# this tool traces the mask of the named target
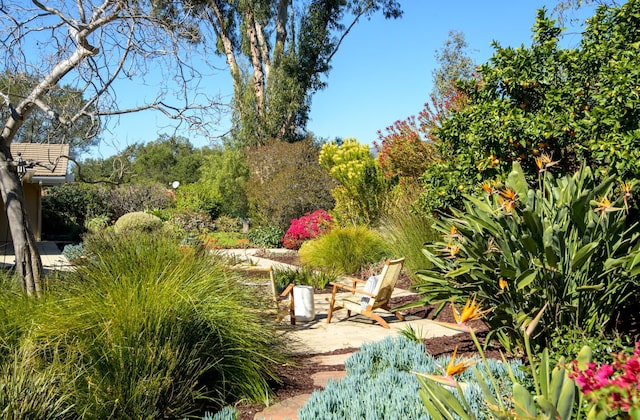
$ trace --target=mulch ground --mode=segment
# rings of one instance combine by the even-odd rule
[[[273,389],[278,400],[283,400],[301,394],[310,393],[319,388],[315,387],[311,376],[318,372],[337,370],[344,370],[344,365],[338,365],[324,366],[310,361],[314,356],[352,353],[358,349],[347,348],[325,353],[303,355],[297,358],[298,363],[294,366],[290,365],[276,366],[276,372],[282,382],[278,384],[273,384]],[[453,353],[454,349],[458,348],[458,357],[465,356],[472,356],[477,354],[475,346],[468,334],[462,333],[456,335],[444,337],[437,337],[423,340],[427,352],[436,357]],[[239,419],[244,420],[253,419],[254,415],[264,409],[265,405],[253,404],[244,404],[236,407],[240,412]],[[432,319],[437,307],[432,305],[412,308],[402,312],[409,315]],[[281,262],[296,265],[297,257],[291,253],[279,256],[269,255],[269,258]],[[446,307],[435,319],[442,322],[455,322],[450,308]],[[479,339],[483,341],[487,328],[482,322],[476,321],[470,324],[477,332]],[[411,302],[415,298],[409,297],[391,299],[391,307],[400,306]],[[489,346],[486,352],[487,357],[500,358],[499,347]],[[410,284],[409,279],[404,277],[399,280],[398,287],[408,289]],[[316,290],[316,293],[330,293],[329,290]]]

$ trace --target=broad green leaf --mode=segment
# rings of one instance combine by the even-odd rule
[[[592,360],[592,351],[591,347],[587,346],[583,346],[576,358],[576,359],[578,363],[578,369],[583,370],[587,369],[587,364],[591,362]]]
[[[599,245],[599,241],[595,241],[585,245],[578,250],[575,254],[571,262],[571,267],[572,271],[575,271],[582,267],[585,262],[591,257]]]
[[[455,270],[450,271],[444,276],[448,278],[456,277],[469,273],[470,269],[471,269],[470,266],[463,266]]]
[[[516,414],[518,418],[537,418],[537,411],[536,406],[534,400],[532,396],[528,390],[518,383],[513,384],[513,400],[515,407]]]
[[[547,399],[543,396],[539,396],[536,400],[537,403],[543,412],[546,416],[543,418],[555,419],[560,418],[557,409],[554,404]]]
[[[516,279],[517,285],[517,290],[521,290],[528,286],[536,279],[537,275],[537,271],[533,269],[529,269],[523,273]]]
[[[508,183],[511,188],[517,193],[519,197],[523,200],[527,197],[527,193],[529,188],[522,168],[518,162],[514,160],[511,173],[508,176]]]

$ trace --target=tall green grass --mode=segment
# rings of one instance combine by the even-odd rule
[[[0,315],[9,315],[0,322],[2,364],[0,371],[4,378],[11,377],[11,369],[21,373],[24,382],[0,386],[0,403],[26,386],[32,396],[49,401],[50,413],[43,417],[44,412],[14,411],[20,417],[43,418],[56,415],[85,418],[176,418],[201,412],[202,407],[214,407],[243,398],[261,401],[269,397],[269,381],[276,379],[271,367],[286,354],[271,325],[265,322],[254,294],[208,255],[191,248],[182,252],[174,239],[160,234],[133,234],[125,236],[104,232],[86,238],[85,243],[94,257],[71,275],[53,285],[44,300],[34,301],[2,292],[0,299]],[[42,387],[38,382],[49,379]]]
[[[346,227],[336,227],[319,237],[304,243],[299,251],[300,259],[303,265],[332,272],[343,274],[357,274],[363,267],[376,262],[389,255],[389,250],[383,238],[376,232],[364,226],[348,226]]]
[[[433,221],[423,215],[410,211],[407,206],[396,205],[390,206],[388,211],[381,219],[380,228],[380,232],[387,242],[394,255],[405,256],[405,268],[412,281],[417,278],[415,274],[418,270],[431,268],[432,264],[423,252],[424,245],[434,241],[438,238],[437,234],[432,228]]]

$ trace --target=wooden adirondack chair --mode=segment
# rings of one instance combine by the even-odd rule
[[[373,310],[383,310],[390,313],[389,301],[398,279],[404,262],[404,258],[394,260],[388,260],[385,265],[381,273],[376,281],[370,279],[366,281],[354,278],[349,278],[353,283],[352,287],[338,283],[332,282],[333,288],[330,300],[330,305],[327,317],[327,322],[330,323],[334,311],[341,309],[346,309],[349,317],[352,312],[373,319],[385,328],[390,328],[387,322],[378,314]],[[353,292],[350,296],[343,298],[336,295],[339,289]],[[398,312],[392,312],[401,322],[404,317]],[[365,286],[358,289],[358,284]]]

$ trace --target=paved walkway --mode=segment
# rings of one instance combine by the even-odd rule
[[[300,354],[320,354],[310,359],[310,363],[317,363],[322,366],[341,365],[352,354],[328,355],[321,355],[338,349],[359,348],[365,343],[380,341],[389,336],[397,336],[401,331],[410,327],[420,336],[427,338],[457,334],[456,332],[441,326],[430,320],[414,316],[406,316],[403,322],[391,315],[380,311],[384,319],[389,323],[390,329],[386,329],[368,318],[360,316],[347,317],[346,310],[341,310],[334,312],[331,323],[326,323],[330,294],[314,294],[315,317],[309,322],[297,321],[295,326],[284,324],[287,336],[291,340],[294,352]],[[256,414],[254,419],[269,419],[274,420],[297,419],[297,410],[305,404],[310,395],[305,394],[277,403]],[[240,259],[249,259],[253,265],[262,266],[273,265],[276,269],[296,268],[254,256],[257,250],[249,249],[247,250],[224,250]],[[321,372],[314,376],[314,382],[316,386],[324,387],[328,380],[339,380],[345,375],[344,371],[332,371]],[[411,294],[411,292],[400,289],[394,289],[393,297]]]
[[[55,242],[42,241],[44,242],[37,242],[37,247],[40,253],[43,266],[46,270],[68,270],[72,268],[72,266],[67,259],[63,256],[61,251]],[[4,243],[0,245],[0,267],[2,266],[6,267],[15,265],[15,257],[12,243]]]

